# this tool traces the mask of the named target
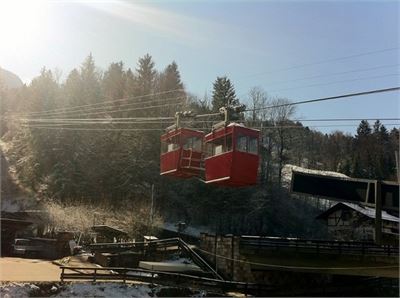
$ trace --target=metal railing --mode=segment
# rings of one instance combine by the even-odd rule
[[[169,247],[177,246],[177,249],[184,250],[193,261],[197,265],[204,271],[209,273],[213,276],[218,279],[223,280],[223,278],[202,258],[185,242],[179,238],[167,238],[169,239],[155,240],[146,242],[112,243],[91,244],[89,247],[90,251],[95,252],[101,252],[120,251],[129,250],[138,251],[144,254],[146,253],[165,250]]]
[[[263,248],[280,249],[285,248],[305,252],[349,254],[369,255],[390,256],[398,256],[399,252],[399,246],[385,245],[380,246],[373,243],[364,242],[348,241],[320,240],[311,240],[292,238],[269,237],[255,236],[241,236],[240,241],[241,247]]]

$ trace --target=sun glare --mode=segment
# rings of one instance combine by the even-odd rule
[[[44,22],[45,22],[47,7],[47,2],[43,0],[2,0],[0,3],[0,43],[1,47],[6,47],[14,50],[18,50],[18,47],[24,47],[25,49],[33,47],[37,42],[38,44],[45,30]]]

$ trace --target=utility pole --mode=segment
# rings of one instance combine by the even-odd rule
[[[399,183],[400,181],[400,164],[399,155],[399,151],[396,150],[395,153],[396,168],[397,170],[397,179]]]
[[[380,179],[375,182],[375,243],[379,245],[383,244],[382,243],[382,198],[381,183]]]
[[[151,191],[151,200],[150,217],[150,228],[152,234],[153,224],[153,214],[154,210],[153,212],[154,206],[154,184],[152,184]]]

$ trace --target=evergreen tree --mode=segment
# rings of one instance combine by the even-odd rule
[[[125,87],[126,77],[122,61],[117,63],[111,63],[107,70],[104,74],[102,82],[103,92],[107,98],[112,99],[120,99],[124,97],[124,93]],[[115,103],[118,105],[120,102]]]
[[[185,102],[185,95],[184,86],[181,80],[181,76],[179,71],[178,66],[174,60],[173,62],[166,67],[164,71],[160,74],[158,83],[158,87],[157,91],[161,93],[156,98],[163,99],[167,99],[169,100],[157,102],[160,104],[166,104],[165,107],[160,108],[160,114],[164,116],[174,116],[175,112],[179,109],[183,109],[182,105],[178,106],[178,104],[181,104]],[[175,103],[173,99],[177,100],[175,105],[172,104]]]
[[[82,87],[81,102],[82,104],[89,103],[94,103],[102,101],[100,82],[101,75],[99,71],[97,71],[93,57],[91,52],[88,57],[85,59],[80,68],[80,72],[82,83]]]
[[[374,150],[373,146],[374,142],[371,128],[367,120],[362,120],[359,125],[357,129],[357,133],[355,137],[355,154],[357,155],[356,162],[353,166],[354,171],[353,176],[357,178],[368,178],[373,179],[376,173],[375,172],[373,163],[374,157]]]
[[[135,95],[146,95],[150,94],[154,91],[156,74],[158,74],[157,73],[154,67],[155,63],[153,62],[152,57],[148,54],[147,54],[141,58],[139,58],[138,65],[136,69],[138,75],[137,76],[137,94]]]
[[[234,106],[239,104],[239,101],[236,96],[233,84],[231,82],[226,76],[222,77],[217,77],[217,78],[213,84],[213,88],[212,103],[213,111],[217,112],[221,107],[228,106]]]

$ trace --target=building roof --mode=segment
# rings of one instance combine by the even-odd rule
[[[361,214],[362,214],[367,217],[373,219],[375,219],[375,208],[373,208],[357,204],[350,203],[346,202],[339,202],[318,216],[317,219],[323,219],[330,215],[332,213],[344,207],[345,206],[356,211]],[[399,222],[399,218],[395,216],[389,214],[385,211],[382,211],[382,219],[387,221],[398,222]]]
[[[95,232],[105,235],[107,234],[111,236],[123,236],[127,235],[127,233],[117,228],[106,225],[96,225],[91,227],[91,229]]]

